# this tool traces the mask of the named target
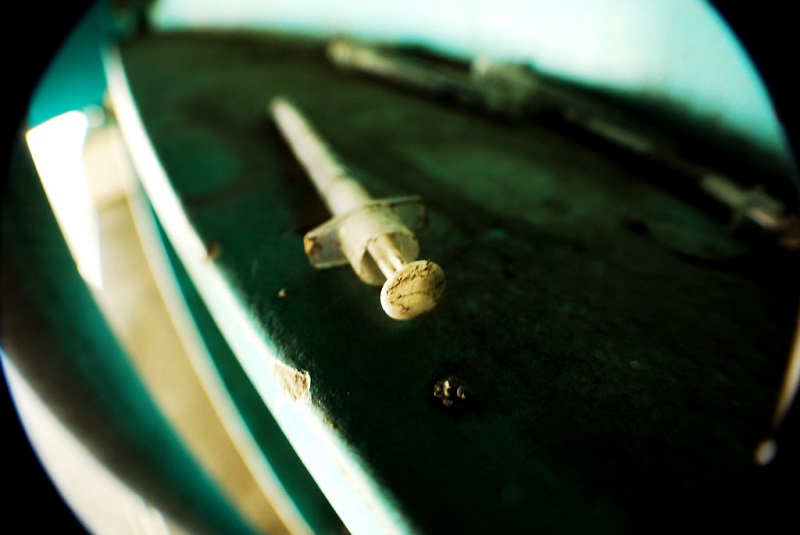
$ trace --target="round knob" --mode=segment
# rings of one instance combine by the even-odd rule
[[[387,315],[396,320],[406,320],[417,316],[435,307],[442,298],[445,288],[445,276],[442,268],[435,263],[427,260],[418,260],[404,265],[399,269],[384,283],[381,293],[381,304]]]

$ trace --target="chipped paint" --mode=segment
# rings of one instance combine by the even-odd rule
[[[271,365],[272,371],[280,383],[284,391],[293,401],[297,402],[310,403],[310,387],[311,379],[309,373],[306,371],[297,370],[275,359],[271,359]]]

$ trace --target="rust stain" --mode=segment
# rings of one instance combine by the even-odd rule
[[[206,244],[206,261],[211,261],[216,260],[220,256],[222,251],[219,243],[215,241],[211,241]]]
[[[304,239],[304,247],[306,255],[312,258],[316,258],[321,250],[322,249],[322,245],[319,240],[315,237],[311,236],[305,236]]]

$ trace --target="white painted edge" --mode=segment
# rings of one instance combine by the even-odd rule
[[[264,495],[273,506],[277,515],[292,533],[298,535],[311,535],[313,531],[299,511],[262,452],[226,388],[218,371],[212,363],[212,359],[192,317],[175,279],[165,251],[157,235],[157,231],[149,209],[140,193],[134,193],[128,197],[136,230],[157,287],[182,344],[186,349],[192,366],[233,444]]]

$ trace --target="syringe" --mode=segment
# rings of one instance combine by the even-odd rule
[[[414,234],[425,220],[425,208],[416,196],[374,200],[358,181],[354,179],[295,107],[284,98],[279,97],[272,100],[269,106],[270,113],[297,158],[308,173],[317,190],[334,217],[305,235],[304,240],[306,254],[316,268],[325,268],[349,263],[360,278],[369,284],[382,285],[381,304],[387,315],[398,320],[408,320],[434,308],[442,298],[445,288],[444,273],[440,266],[428,260],[416,260],[419,250],[419,246]]]

